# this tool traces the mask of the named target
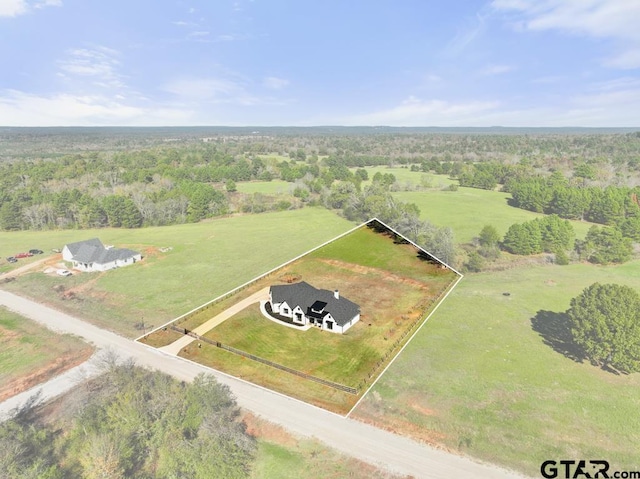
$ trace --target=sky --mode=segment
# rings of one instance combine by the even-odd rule
[[[368,125],[409,126],[640,127],[640,0],[104,0],[0,0],[0,126],[170,126],[207,125],[256,126]]]

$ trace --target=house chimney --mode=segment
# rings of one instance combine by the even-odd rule
[[[335,289],[337,290],[334,290],[334,296],[336,299],[340,299],[339,290]]]

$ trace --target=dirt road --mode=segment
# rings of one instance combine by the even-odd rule
[[[229,386],[240,406],[301,436],[314,437],[344,453],[393,472],[425,478],[456,478],[475,479],[522,477],[515,473],[490,465],[478,463],[468,458],[458,456],[423,445],[411,440],[354,420],[343,417],[223,374],[206,367],[134,342],[43,305],[7,292],[0,290],[0,303],[24,316],[28,317],[56,331],[74,334],[92,343],[99,349],[111,348],[124,358],[133,357],[138,364],[163,371],[180,380],[191,380],[200,373],[213,374],[220,382]],[[45,391],[53,396],[65,386],[58,385],[56,390]],[[4,406],[0,405],[0,414]]]

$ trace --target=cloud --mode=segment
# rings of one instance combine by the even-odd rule
[[[166,83],[161,89],[173,95],[179,101],[194,104],[200,104],[204,102],[210,104],[232,104],[245,106],[268,105],[274,105],[283,104],[283,101],[270,97],[260,97],[248,91],[249,81],[238,75],[228,75],[219,77],[203,78],[179,78]]]
[[[485,127],[494,126],[519,127],[640,127],[640,79],[628,76],[602,82],[596,82],[585,86],[583,90],[567,97],[560,98],[554,103],[541,106],[525,107],[509,101],[475,100],[468,101],[437,99],[423,100],[414,96],[409,97],[396,106],[358,115],[340,118],[324,119],[323,124],[411,126],[472,126]]]
[[[122,88],[126,87],[122,75],[118,72],[120,64],[117,58],[120,54],[115,50],[101,46],[89,49],[85,48],[74,49],[67,52],[67,57],[63,60],[58,62],[63,77],[70,76],[77,78],[90,78],[93,85],[109,88]]]
[[[27,13],[33,9],[40,9],[46,7],[54,6],[58,7],[62,6],[62,0],[45,0],[28,2],[27,0],[0,0],[0,17],[13,17]]]
[[[344,125],[377,125],[400,126],[461,126],[473,124],[476,116],[494,110],[499,106],[499,102],[488,101],[452,102],[444,100],[431,100],[425,101],[411,95],[399,105],[395,107],[366,114],[348,117],[343,119]]]
[[[485,16],[478,14],[473,19],[467,20],[466,25],[458,31],[456,35],[447,45],[444,50],[444,53],[449,56],[457,56],[471,44],[485,31]]]
[[[286,87],[290,84],[289,80],[284,79],[276,77],[270,76],[271,77],[266,77],[263,81],[264,86],[270,89],[276,90],[280,90]]]
[[[43,1],[35,2],[33,5],[34,8],[39,9],[41,8],[54,6],[57,7],[61,7],[63,4],[61,0],[41,0]]]
[[[515,15],[511,17],[512,23],[517,29],[536,31],[554,30],[570,34],[615,40],[618,51],[612,58],[604,60],[604,64],[613,67],[631,69],[640,67],[640,31],[637,20],[640,16],[640,2],[632,0],[493,0],[492,7],[497,11]]]
[[[188,124],[194,113],[189,109],[160,106],[150,107],[145,107],[127,104],[122,96],[111,98],[101,95],[75,95],[67,93],[58,93],[47,96],[36,95],[16,90],[6,90],[0,93],[0,125],[13,126],[42,126],[75,125],[81,126],[100,125],[163,125]]]
[[[480,70],[479,74],[483,76],[494,76],[504,74],[514,70],[515,67],[507,65],[489,65],[481,70]]]
[[[231,101],[234,99],[243,98],[247,96],[246,90],[240,81],[230,79],[216,78],[178,78],[164,85],[161,89],[184,100],[191,101],[201,101],[216,102]]]

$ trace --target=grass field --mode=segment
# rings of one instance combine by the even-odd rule
[[[371,184],[373,176],[378,172],[385,174],[391,173],[395,176],[397,181],[401,187],[409,186],[413,188],[419,186],[423,186],[436,189],[445,187],[453,183],[457,183],[457,180],[452,180],[446,175],[437,175],[432,173],[418,172],[411,171],[409,167],[405,168],[399,167],[377,166],[373,167],[364,167],[370,178],[362,184],[367,185]],[[356,171],[358,168],[352,168],[351,171]]]
[[[240,192],[250,194],[254,193],[273,194],[286,194],[290,193],[293,183],[286,182],[281,180],[274,180],[270,181],[262,181],[240,182],[237,183],[237,190]]]
[[[479,234],[484,225],[491,224],[497,229],[499,234],[503,236],[512,224],[531,220],[544,215],[509,206],[507,200],[511,194],[471,188],[460,187],[457,191],[442,191],[434,190],[414,192],[401,192],[393,193],[394,197],[404,202],[415,203],[420,209],[422,218],[427,219],[439,226],[449,226],[454,232],[455,240],[462,243],[469,242]],[[587,222],[571,221],[578,237],[583,238],[592,224]]]
[[[279,284],[287,275],[325,289],[338,289],[342,295],[361,306],[361,320],[343,335],[333,334],[315,329],[299,331],[276,324],[262,316],[256,303],[206,333],[205,337],[254,355],[320,378],[359,389],[362,393],[406,341],[438,297],[459,277],[454,272],[420,260],[413,245],[395,244],[392,238],[362,226],[355,231],[297,260],[212,308],[198,314],[197,323],[190,319],[179,326],[193,329],[236,302],[272,284]],[[189,348],[183,355],[268,387],[341,413],[346,413],[359,397],[340,394],[327,396],[327,386],[316,387],[311,391],[295,376],[286,373],[277,375],[267,367],[252,368],[252,362],[204,343],[202,348]],[[147,344],[161,345],[173,337],[162,330],[144,339]]]
[[[32,321],[0,307],[0,401],[27,389],[86,360],[93,353],[93,347],[69,335],[59,335],[41,327]]]
[[[220,295],[351,228],[353,224],[322,208],[306,208],[298,210],[223,218],[201,223],[129,230],[123,229],[110,229],[79,231],[28,232],[0,233],[0,243],[2,250],[13,251],[25,244],[41,245],[41,249],[60,248],[66,243],[99,236],[105,244],[113,244],[142,251],[145,258],[135,265],[102,273],[80,273],[68,278],[48,276],[38,272],[23,276],[2,287],[39,300],[45,298],[53,305],[129,337],[135,337],[143,333],[133,326],[144,320],[146,327],[157,326],[190,310]],[[157,248],[170,246],[174,249],[165,253],[160,252]],[[61,298],[70,291],[75,293],[72,300]],[[56,292],[55,288],[67,291]]]
[[[617,469],[639,469],[637,447],[640,442],[640,375],[615,376],[586,364],[579,364],[552,349],[532,326],[533,317],[540,324],[568,308],[570,299],[594,281],[628,284],[640,291],[640,261],[605,267],[586,265],[520,267],[504,271],[467,275],[353,413],[363,419],[476,457],[538,475],[541,461],[552,458],[605,458]],[[350,228],[351,224],[328,212],[306,208],[294,211],[224,219],[199,224],[137,230],[68,231],[0,233],[0,253],[3,257],[31,247],[49,248],[97,235],[107,243],[135,247],[175,246],[171,253],[151,255],[141,270],[123,269],[89,283],[80,275],[69,278],[70,286],[88,283],[81,303],[68,306],[78,314],[101,316],[103,322],[116,321],[114,328],[133,336],[139,333],[130,327],[141,315],[153,325],[184,312]],[[458,242],[470,241],[485,224],[493,224],[502,235],[511,224],[541,216],[508,206],[506,194],[462,187],[457,191],[394,192],[397,198],[419,204],[423,218],[453,228]],[[232,362],[239,376],[252,381],[254,375],[274,377],[285,374],[217,349],[207,361]],[[61,279],[46,280],[34,274],[7,285],[29,295],[46,297]],[[291,389],[314,394],[328,388],[298,378],[289,381]],[[273,462],[284,468],[289,456],[293,468],[298,458],[278,449]],[[579,236],[583,236],[590,225],[574,223]],[[186,354],[195,357],[210,354],[194,347]],[[54,299],[61,308],[66,302]]]
[[[640,374],[617,376],[590,365],[578,363],[551,348],[532,326],[532,319],[536,318],[537,329],[548,334],[558,313],[567,310],[570,300],[593,282],[616,282],[640,289],[640,260],[619,266],[599,267],[590,265],[550,266],[514,269],[496,274],[484,273],[467,275],[355,411],[360,418],[493,462],[513,467],[531,474],[537,474],[542,461],[553,458],[602,458],[609,461],[614,469],[639,469],[638,446],[640,442]]]

